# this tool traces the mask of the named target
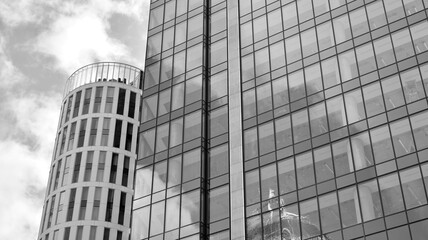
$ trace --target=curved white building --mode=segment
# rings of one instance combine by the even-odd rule
[[[66,84],[55,146],[38,239],[42,240],[95,239],[129,239],[131,208],[133,190],[133,181],[136,156],[140,101],[142,92],[139,88],[141,83],[142,70],[122,63],[94,63],[81,68],[71,75]]]

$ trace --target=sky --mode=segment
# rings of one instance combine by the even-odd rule
[[[140,68],[144,67],[145,52],[149,4],[148,0],[0,0],[0,227],[0,240],[17,240],[36,239],[39,227],[59,116],[63,89],[66,80],[75,70],[90,63],[102,61],[111,61],[127,63]]]

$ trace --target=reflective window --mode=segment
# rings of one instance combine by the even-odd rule
[[[406,119],[394,122],[390,124],[391,131],[393,143],[396,155],[396,157],[400,157],[401,156],[415,151],[415,147],[410,129],[409,121],[406,117]]]
[[[210,136],[211,138],[216,136],[227,132],[228,130],[228,110],[227,106],[211,111],[210,116]]]
[[[202,131],[201,128],[201,111],[197,111],[188,115],[186,115],[184,120],[185,124],[184,133],[184,140],[185,142],[201,136]]]
[[[198,178],[201,176],[201,151],[198,147],[198,149],[188,152],[184,153],[183,158],[183,182],[185,182],[193,179]]]
[[[228,144],[223,144],[223,145],[213,148],[210,151],[210,178],[214,178],[228,172],[229,167],[228,148]]]
[[[386,18],[384,9],[382,1],[376,1],[366,6],[367,10],[367,14],[369,19],[370,28],[373,30],[382,26],[386,24]]]
[[[410,30],[411,30],[412,35],[413,39],[413,43],[417,53],[420,53],[428,50],[428,34],[425,29],[428,29],[428,22],[426,21],[421,22],[421,23],[411,26]],[[415,3],[418,1],[412,1]],[[417,9],[416,7],[413,9]]]
[[[212,222],[223,219],[229,216],[229,188],[226,184],[226,186],[221,187],[210,190],[209,199],[210,213],[210,217],[209,221]]]
[[[395,62],[395,57],[392,45],[390,36],[387,36],[382,38],[375,41],[374,42],[374,46],[376,54],[376,57],[377,63],[379,67],[383,67],[391,64]]]
[[[388,126],[381,126],[383,127],[376,128],[371,130],[370,133],[372,144],[372,145],[374,156],[376,163],[380,163],[391,159],[394,157],[394,152],[392,147],[392,143]]]
[[[285,30],[297,24],[297,13],[296,4],[297,3],[293,2],[282,7],[283,25]]]
[[[409,29],[405,29],[400,31],[393,34],[392,35],[392,39],[394,46],[397,61],[399,61],[406,58],[411,56],[414,55],[414,51],[412,46],[412,42],[411,42]],[[402,2],[399,0],[393,0],[396,2]]]
[[[384,4],[386,10],[386,14],[388,18],[388,22],[390,22],[390,23],[401,18],[405,16],[404,13],[404,9],[402,5],[402,1],[400,0],[391,0]]]

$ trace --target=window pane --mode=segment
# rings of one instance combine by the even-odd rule
[[[219,109],[213,110],[210,115],[210,136],[211,138],[216,136],[227,132],[228,130],[228,111],[227,106],[226,106]]]

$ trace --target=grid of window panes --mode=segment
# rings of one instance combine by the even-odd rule
[[[91,227],[90,236],[106,236],[104,234],[115,235],[117,239],[122,239],[122,234],[129,231],[131,207],[125,207],[131,205],[133,176],[134,163],[136,148],[139,111],[135,106],[140,104],[136,87],[133,92],[113,83],[100,83],[81,88],[69,94],[64,101],[54,153],[54,159],[52,163],[47,190],[47,195],[40,228],[40,239],[58,239],[82,239],[83,228]],[[77,221],[91,221],[92,226],[79,226],[71,231],[72,237],[65,226]],[[101,232],[106,222],[111,223],[107,231]],[[113,205],[120,206],[113,209]]]
[[[284,239],[358,239],[423,239],[427,236],[428,218],[427,192],[428,186],[428,106],[428,30],[427,13],[428,1],[416,0],[353,1],[337,0],[284,0],[280,1],[240,0],[242,87],[246,218],[246,234],[251,239],[277,239],[280,235]]]
[[[151,2],[150,11],[145,73],[139,140],[138,158],[135,175],[135,191],[133,205],[132,228],[131,239],[199,239],[204,237],[206,227],[204,205],[206,201],[206,160],[208,152],[206,148],[207,104],[207,38],[207,2],[202,0],[174,0],[166,1],[160,0]]]

